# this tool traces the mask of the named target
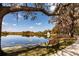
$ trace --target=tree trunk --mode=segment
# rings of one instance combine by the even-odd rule
[[[72,23],[70,29],[70,36],[73,37],[74,37],[74,18],[72,16]]]
[[[74,34],[75,33],[71,32],[70,37],[74,37],[73,33]]]
[[[6,54],[6,53],[2,51],[1,46],[1,35],[2,23],[2,18],[4,18],[0,16],[0,56],[5,56]]]
[[[72,22],[70,28],[70,36],[73,37],[74,37],[74,20],[75,22],[74,13],[75,11],[74,10],[74,3],[72,7],[73,7],[72,9],[71,7],[72,11],[70,14],[71,20]]]

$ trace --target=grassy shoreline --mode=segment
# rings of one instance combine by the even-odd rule
[[[13,47],[3,48],[3,50],[7,51],[9,55],[13,55],[17,56],[15,55],[22,56],[42,56],[46,55],[44,56],[49,55],[56,53],[58,52],[56,51],[59,51],[74,43],[76,41],[75,38],[71,38],[69,39],[65,38],[61,38],[59,42],[60,45],[59,48],[56,48],[56,45],[53,46],[48,44],[49,43],[44,43],[39,46],[35,46],[31,48],[25,48],[21,46],[17,46]],[[49,48],[49,46],[50,46],[50,47]]]

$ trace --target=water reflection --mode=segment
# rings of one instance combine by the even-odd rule
[[[14,35],[9,35],[7,36],[3,36],[1,37],[2,41],[1,42],[1,46],[2,48],[6,47],[10,47],[18,45],[25,47],[33,46],[38,45],[42,43],[48,42],[48,39],[44,37],[31,36],[27,37],[26,36]]]

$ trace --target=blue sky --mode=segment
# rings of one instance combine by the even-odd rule
[[[29,18],[28,20],[24,20],[21,14],[21,12],[19,12],[18,17],[19,17],[18,22],[17,24],[17,21],[16,16],[15,16],[12,14],[8,14],[4,16],[2,24],[2,31],[6,31],[15,32],[28,31],[34,31],[34,32],[47,30],[50,29],[51,30],[54,26],[55,25],[48,22],[49,17],[45,15],[41,15],[41,12],[38,12],[37,15],[37,19],[35,20],[34,21]],[[53,7],[49,9],[51,10],[55,9],[53,8]]]
[[[50,29],[52,29],[54,25],[48,22],[49,17],[45,15],[41,15],[40,11],[37,15],[37,19],[36,20],[32,20],[29,18],[28,20],[24,20],[22,16],[21,15],[20,13],[19,16],[18,22],[17,24],[17,20],[15,16],[11,14],[7,14],[3,19],[2,27],[2,31],[8,31],[15,32],[28,31],[34,31],[34,32],[47,30]]]

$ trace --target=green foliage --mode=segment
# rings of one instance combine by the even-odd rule
[[[65,47],[70,45],[74,43],[76,40],[76,38],[62,38],[59,40],[60,48],[61,49],[65,48]]]
[[[16,35],[29,36],[34,36],[43,37],[47,38],[47,32],[51,32],[51,30],[46,30],[42,32],[41,31],[37,32],[28,31],[18,32],[2,32],[2,36],[7,35],[5,36],[10,35]]]

